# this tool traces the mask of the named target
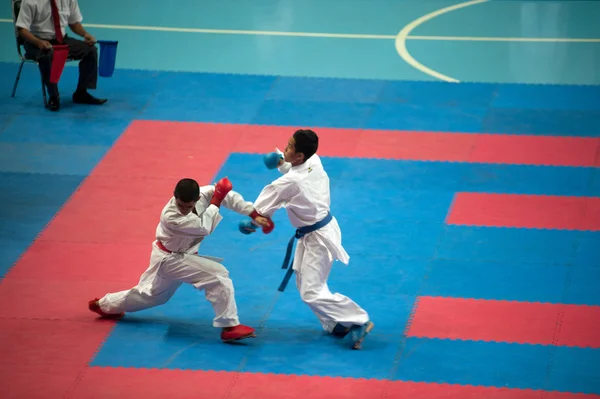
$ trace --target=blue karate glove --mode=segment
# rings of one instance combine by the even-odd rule
[[[279,164],[279,163],[283,158],[279,153],[275,152],[270,152],[272,153],[265,154],[263,158],[264,163],[267,168],[271,170],[277,168]]]
[[[246,235],[250,234],[256,231],[257,226],[253,224],[251,220],[244,220],[239,222],[239,228],[240,232]]]

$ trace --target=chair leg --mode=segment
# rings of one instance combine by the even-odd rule
[[[47,99],[46,88],[44,82],[43,77],[40,73],[41,79],[41,84],[43,96],[44,107],[47,107]]]
[[[21,73],[24,65],[24,61],[22,61],[19,67],[18,71],[13,88],[13,89],[11,97],[15,97],[16,92]]]

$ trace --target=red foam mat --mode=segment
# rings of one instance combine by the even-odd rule
[[[9,318],[23,318],[32,319],[36,318],[62,320],[75,320],[90,323],[87,327],[91,328],[96,316],[87,309],[87,304],[90,299],[103,296],[107,292],[112,292],[129,288],[137,283],[137,278],[129,282],[117,282],[103,281],[101,274],[96,280],[92,281],[27,280],[12,278],[7,278],[0,285],[0,317]]]
[[[442,161],[568,166],[597,166],[599,161],[600,138],[551,136],[526,136],[491,134],[342,129],[314,127],[320,138],[319,154],[326,156]],[[231,152],[266,153],[277,147],[284,149],[290,136],[301,126],[270,126],[183,122],[135,121],[120,139],[118,146],[127,155],[135,149],[151,152],[157,156],[145,161],[143,165],[136,160],[128,159],[119,152],[108,155],[97,173],[115,175],[119,170],[131,176],[146,176],[144,167],[155,168],[161,155],[170,153],[180,162],[163,165],[163,173],[176,177],[189,166],[198,165],[199,160],[214,157],[221,157]],[[203,148],[211,148],[210,153],[202,153]],[[141,130],[144,135],[143,141],[138,139]],[[182,143],[190,143],[188,147],[182,147]]]
[[[386,393],[385,399],[407,398],[414,399],[599,399],[600,395],[583,394],[575,393],[553,392],[534,390],[527,390],[504,388],[473,386],[466,386],[430,383],[432,384],[405,382],[394,382],[389,384]]]
[[[363,131],[356,153],[358,157],[415,160],[448,161],[467,162],[478,138],[475,134],[416,132],[376,131]]]
[[[596,154],[600,146],[600,139],[596,138],[530,136],[510,136],[506,135],[397,131],[315,128],[320,137],[319,153],[324,156],[330,156],[416,160],[518,164],[568,166],[594,166],[597,161]],[[282,150],[288,138],[297,127],[252,126],[238,125],[242,130],[241,138],[234,150],[240,152],[270,152],[274,146],[273,137]]]
[[[522,136],[487,134],[482,134],[477,136],[477,143],[470,157],[470,162],[549,165],[580,166],[594,166],[597,151],[600,147],[600,138],[545,136]]]
[[[90,367],[73,391],[73,397],[80,399],[101,399],[114,396],[118,393],[120,397],[142,397],[148,399],[179,398],[210,399],[218,398],[229,399],[381,399],[385,398],[440,399],[599,399],[599,395],[578,394],[515,389],[428,383],[305,376],[218,372],[174,370],[140,369]]]
[[[167,179],[176,181],[184,177],[191,177],[201,182],[206,182],[211,179],[215,172],[222,164],[238,142],[244,129],[236,125],[174,122],[135,121],[119,139],[116,144],[93,171],[93,176],[135,177],[152,179],[157,178]]]
[[[489,341],[530,344],[539,344],[550,345],[554,343],[557,325],[563,324],[557,337],[561,345],[570,346],[600,348],[600,333],[596,332],[586,331],[585,325],[590,326],[597,325],[600,320],[600,307],[557,304],[480,300],[457,298],[431,297],[419,297],[419,302],[407,335],[414,337]]]
[[[0,398],[38,398],[42,399],[53,398],[61,398],[76,384],[78,376],[85,370],[88,361],[93,355],[98,343],[102,341],[109,331],[109,324],[70,322],[51,320],[24,320],[0,318]]]
[[[104,339],[109,331],[110,323],[93,323],[69,322],[62,320],[31,320],[0,318],[0,353],[1,351],[0,363],[18,363],[22,365],[43,365],[47,367],[63,368],[84,367],[94,354],[94,345]]]
[[[81,210],[74,207],[66,207],[60,212],[59,217],[55,218],[39,236],[42,240],[53,241],[78,242],[93,242],[110,243],[117,242],[129,244],[150,244],[154,239],[159,214],[155,212],[146,212],[134,209],[115,209],[99,208],[94,211]],[[163,207],[170,196],[170,191],[163,200]],[[128,200],[134,201],[134,197]]]
[[[116,176],[103,176],[95,174],[88,177],[82,184],[81,188],[72,195],[69,201],[69,207],[82,212],[93,212],[99,209],[109,209],[113,211],[128,210],[136,210],[151,215],[159,215],[175,186],[179,179],[164,177],[159,173],[149,177],[126,177],[126,172]],[[192,169],[187,176],[194,177],[195,173]]]
[[[506,227],[587,230],[600,230],[600,198],[587,197],[549,196],[477,193],[457,193],[454,202],[446,221],[449,224]]]
[[[594,198],[587,201],[586,204],[584,222],[583,222],[586,227],[585,230],[598,230],[600,225],[600,198]]]
[[[72,393],[72,398],[83,399],[127,398],[162,399],[223,399],[234,377],[234,373],[218,372],[200,372],[180,370],[115,368],[90,367],[86,371],[81,380]]]
[[[239,141],[247,126],[243,125],[207,123],[137,120],[133,122],[128,129],[119,139],[116,147],[129,149],[133,154],[135,149],[158,149],[166,151],[179,150],[183,148],[188,148],[193,151],[199,150],[232,149]],[[260,127],[253,126],[255,132]],[[261,134],[268,137],[268,132]]]
[[[147,242],[142,244],[110,243],[67,242],[39,240],[23,255],[18,265],[8,272],[7,277],[10,281],[17,279],[24,279],[48,281],[56,280],[61,281],[108,281],[132,283],[137,280],[143,271],[148,267],[152,242]]]
[[[562,319],[562,323],[557,345],[564,346],[591,346],[596,348],[600,347],[600,307],[596,306],[579,306],[569,305],[564,307],[564,313]]]
[[[282,375],[245,373],[240,374],[230,394],[228,399],[301,399],[352,399],[356,398],[367,399],[381,398],[389,381],[379,380],[374,380],[309,376]]]
[[[83,366],[65,367],[59,368],[43,364],[25,364],[19,358],[13,359],[11,363],[2,363],[0,360],[0,397],[3,399],[35,399],[64,398],[66,393],[76,384],[78,376],[83,370]]]
[[[214,149],[191,146],[187,147],[183,143],[180,149],[140,148],[135,150],[123,147],[115,147],[97,167],[93,173],[98,176],[130,177],[151,178],[157,176],[176,181],[184,177],[193,177],[199,181],[204,181],[210,178],[215,171],[213,165],[218,167],[223,163],[230,152],[230,149]],[[133,156],[133,151],[139,151],[137,155]]]
[[[233,149],[234,152],[259,153],[264,153],[273,151],[276,146],[283,151],[287,144],[289,139],[295,131],[302,127],[257,126],[259,125],[231,125],[239,132],[240,140]],[[359,141],[363,134],[363,130],[353,129],[321,128],[314,128],[315,132],[319,135],[319,154],[323,156],[353,157],[357,156],[357,150]]]

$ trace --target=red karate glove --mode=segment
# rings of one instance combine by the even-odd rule
[[[256,210],[253,210],[251,214],[249,216],[258,224],[262,227],[262,230],[264,234],[269,234],[275,227],[274,223],[273,222],[270,218],[260,215]],[[257,218],[261,218],[262,219],[257,219]]]
[[[215,186],[214,193],[210,203],[220,208],[221,203],[226,196],[232,189],[232,184],[227,177],[220,179]]]

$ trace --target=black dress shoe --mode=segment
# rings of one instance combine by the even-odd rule
[[[107,99],[99,99],[94,97],[86,91],[76,91],[73,95],[72,99],[74,103],[80,104],[95,105],[99,105],[103,104],[107,102]]]
[[[50,96],[47,103],[46,108],[50,110],[51,111],[58,111],[60,108],[60,97],[58,96]]]

